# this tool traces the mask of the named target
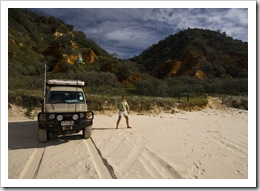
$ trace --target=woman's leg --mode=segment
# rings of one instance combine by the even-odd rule
[[[121,116],[118,116],[117,125],[116,124],[116,129],[118,129],[118,126],[120,122],[121,118]]]

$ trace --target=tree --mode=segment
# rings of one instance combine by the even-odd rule
[[[115,93],[120,89],[120,85],[115,75],[111,73],[97,72],[93,71],[89,71],[89,72],[80,73],[79,75],[79,79],[83,80],[87,89],[88,93],[93,94],[111,94]]]
[[[139,80],[135,82],[134,83],[134,84],[136,88],[138,93],[142,95],[149,96],[159,96],[163,97],[167,95],[166,93],[167,85],[164,81],[154,78],[147,78],[143,80]]]

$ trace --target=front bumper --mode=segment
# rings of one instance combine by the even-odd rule
[[[75,113],[58,113],[53,114],[55,115],[54,119],[49,119],[49,115],[52,115],[49,113],[39,113],[38,116],[38,127],[39,129],[43,129],[54,132],[71,131],[78,131],[84,129],[84,128],[92,126],[94,117],[94,113],[91,111],[87,111],[89,112],[82,112],[85,113],[85,116],[76,120],[72,119],[72,117]],[[59,115],[60,117],[60,115],[64,116],[63,120],[59,121],[55,117]],[[62,122],[68,122],[68,124],[62,124]],[[76,113],[79,115],[80,117],[80,113]]]

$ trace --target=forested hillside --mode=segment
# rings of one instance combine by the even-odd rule
[[[8,22],[8,75],[9,95],[10,101],[16,99],[16,95],[29,95],[27,91],[34,92],[29,94],[41,96],[44,82],[44,66],[47,65],[47,79],[58,78],[72,79],[78,78],[86,82],[86,92],[91,94],[110,95],[132,94],[136,95],[170,97],[177,97],[181,94],[193,93],[198,94],[230,94],[234,95],[247,94],[248,88],[248,47],[247,42],[243,42],[232,38],[223,33],[216,31],[201,29],[187,29],[171,35],[143,51],[143,53],[129,60],[123,60],[116,58],[109,54],[81,31],[73,31],[74,27],[63,22],[53,17],[47,17],[36,14],[24,9],[9,9]],[[78,64],[78,53],[82,54],[83,59],[83,63]]]
[[[138,70],[153,77],[154,78],[147,78],[141,82],[137,82],[138,89],[145,94],[166,95],[177,95],[182,92],[202,92],[223,94],[247,94],[248,84],[248,44],[239,40],[234,39],[228,36],[223,32],[201,29],[188,29],[169,36],[145,50],[142,54],[131,59],[131,61],[136,63]]]
[[[83,78],[86,82],[98,80],[102,83],[106,83],[115,87],[115,88],[120,85],[118,81],[121,76],[117,75],[119,70],[123,68],[121,62],[112,56],[90,39],[88,39],[84,33],[80,31],[74,31],[72,25],[65,24],[63,21],[50,17],[41,16],[23,9],[9,9],[8,24],[8,33],[9,83],[9,89],[25,89],[29,90],[40,89],[43,87],[44,73],[45,63],[47,66],[47,74],[49,78],[74,78],[78,75]],[[78,56],[79,52],[83,58],[83,63],[78,64]],[[101,93],[96,90],[94,93]],[[97,81],[96,85],[101,85]],[[99,91],[105,92],[103,89]]]
[[[163,40],[144,51],[142,54],[132,59],[132,60],[136,62],[143,71],[151,73],[155,77],[163,78],[169,76],[179,76],[183,75],[200,79],[213,78],[243,78],[247,77],[248,65],[248,47],[247,42],[243,42],[239,40],[235,40],[230,37],[226,36],[226,34],[215,31],[198,29],[190,29],[178,32],[177,34],[171,35]]]

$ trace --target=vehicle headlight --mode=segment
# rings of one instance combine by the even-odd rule
[[[80,118],[84,118],[85,117],[84,113],[80,113]]]
[[[55,117],[55,115],[54,114],[50,114],[49,117],[49,119],[53,120]]]
[[[72,116],[73,120],[76,120],[80,117],[76,114],[75,114]]]
[[[57,118],[58,121],[62,121],[63,120],[63,116],[62,115],[58,115]]]

